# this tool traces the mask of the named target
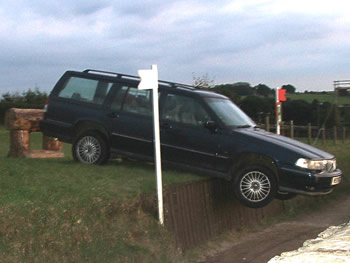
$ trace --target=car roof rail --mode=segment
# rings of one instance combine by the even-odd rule
[[[87,73],[95,73],[103,75],[110,76],[114,77],[127,79],[140,80],[140,77],[132,75],[130,75],[119,73],[112,72],[99,70],[91,69],[87,69],[82,72]],[[158,79],[158,83],[161,84],[176,88],[176,87],[192,89],[196,89],[195,87],[187,84],[178,83],[174,82],[159,80]]]
[[[91,69],[87,69],[82,72],[87,73],[95,73],[108,76],[112,76],[120,78],[127,77],[125,78],[135,79],[139,79],[139,77],[131,75],[129,75],[118,73],[106,71]]]

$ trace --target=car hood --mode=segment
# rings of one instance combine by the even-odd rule
[[[243,128],[241,129],[234,129],[233,132],[249,137],[249,142],[255,143],[253,142],[257,140],[265,142],[265,143],[272,144],[274,149],[278,148],[281,150],[282,148],[288,151],[293,152],[297,154],[301,157],[310,159],[314,160],[321,159],[333,159],[334,156],[326,152],[311,146],[289,138],[266,131],[262,129],[256,128]],[[265,147],[268,147],[268,145],[264,144]],[[274,154],[279,154],[278,151]]]

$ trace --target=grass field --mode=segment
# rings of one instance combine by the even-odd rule
[[[168,233],[158,225],[155,214],[145,213],[140,207],[144,195],[148,195],[155,190],[155,179],[154,166],[150,164],[113,160],[102,166],[93,166],[76,163],[72,159],[70,145],[64,145],[65,158],[59,159],[40,159],[6,158],[9,147],[9,132],[0,127],[0,262],[126,262],[130,261],[155,262],[169,261],[177,252]],[[198,180],[204,178],[192,174],[164,169],[163,174],[163,184],[179,183],[192,180]],[[32,133],[31,138],[31,147],[38,150],[41,146],[41,133]]]
[[[154,165],[135,162],[113,160],[102,166],[92,166],[76,163],[72,160],[70,145],[64,145],[65,159],[42,159],[6,158],[9,147],[9,132],[0,127],[0,262],[175,262],[182,261],[183,257],[175,247],[171,235],[162,227],[158,225],[154,211],[146,212],[141,208],[143,199],[155,190]],[[335,145],[329,143],[321,147],[337,156],[339,165],[347,175],[338,192],[348,192],[350,167],[349,158],[349,144]],[[192,174],[165,169],[163,173],[164,184],[179,183],[204,178]],[[32,148],[41,148],[41,133],[33,133],[31,137]]]

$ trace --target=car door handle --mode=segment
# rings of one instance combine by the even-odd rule
[[[109,112],[111,113],[107,113],[106,115],[111,118],[117,118],[120,116],[115,112]]]
[[[168,123],[161,123],[160,126],[160,128],[165,129],[170,129],[173,127]]]

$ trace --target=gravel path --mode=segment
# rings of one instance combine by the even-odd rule
[[[209,252],[206,258],[200,262],[205,263],[217,263],[221,262],[246,263],[263,263],[268,261],[275,256],[279,255],[283,252],[297,249],[302,246],[304,241],[315,238],[321,232],[330,226],[339,225],[343,223],[349,222],[350,216],[350,196],[330,203],[316,211],[301,215],[291,221],[275,224],[259,231],[243,235],[239,238],[232,237],[224,241],[213,251]]]

